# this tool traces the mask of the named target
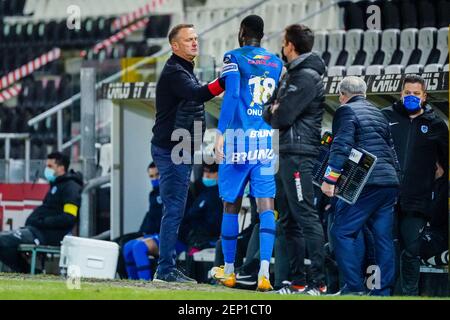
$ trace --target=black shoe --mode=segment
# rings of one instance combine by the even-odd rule
[[[236,283],[244,287],[252,287],[256,286],[258,278],[258,273],[246,273],[243,269],[242,271],[238,271],[236,274]]]
[[[163,274],[158,274],[158,272],[155,273],[153,281],[158,282],[170,282],[189,283],[193,283],[197,284],[197,281],[184,275],[182,272],[177,269],[172,269],[169,273]]]

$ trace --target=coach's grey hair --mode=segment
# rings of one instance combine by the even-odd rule
[[[359,77],[355,76],[347,76],[340,82],[338,86],[339,92],[343,94],[348,97],[351,97],[357,95],[366,95],[367,87],[367,85],[363,79]]]

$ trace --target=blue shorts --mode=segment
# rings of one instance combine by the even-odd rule
[[[177,239],[175,250],[176,250],[176,254],[178,255],[183,252],[186,251],[187,251],[187,245],[182,242],[178,240]],[[154,240],[158,247],[159,249],[159,234],[152,234],[150,235],[146,235],[145,234],[144,239],[150,239]]]
[[[238,197],[242,197],[247,183],[250,182],[250,195],[256,198],[275,198],[276,186],[274,176],[274,168],[273,161],[269,161],[264,163],[259,162],[255,164],[223,164],[219,165],[219,192],[222,199],[227,202],[234,203]]]

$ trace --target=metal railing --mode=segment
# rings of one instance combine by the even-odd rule
[[[28,133],[21,134],[13,133],[0,133],[0,140],[5,140],[5,154],[4,158],[5,162],[5,181],[9,183],[10,177],[10,172],[11,150],[11,140],[24,140],[25,144],[25,172],[24,181],[29,183],[30,171],[30,137]]]

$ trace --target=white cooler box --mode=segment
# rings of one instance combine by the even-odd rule
[[[59,266],[64,270],[71,272],[71,270],[77,270],[76,273],[83,278],[115,279],[119,252],[119,248],[118,244],[114,242],[69,236],[65,236],[62,242],[60,261]]]

